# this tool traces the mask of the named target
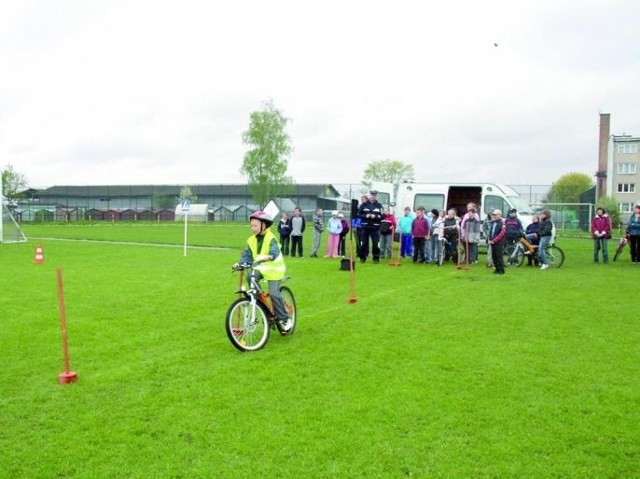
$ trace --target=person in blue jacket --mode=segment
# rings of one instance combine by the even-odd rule
[[[640,204],[635,206],[634,214],[630,217],[627,230],[627,234],[629,235],[629,242],[631,255],[631,259],[633,264],[640,264]]]

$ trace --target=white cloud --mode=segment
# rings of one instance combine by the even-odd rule
[[[570,170],[591,174],[597,166],[598,112],[611,112],[613,133],[640,134],[640,100],[635,92],[640,79],[640,59],[636,51],[640,36],[634,20],[640,13],[640,4],[631,0],[596,1],[543,0],[533,3],[506,1],[463,1],[434,5],[418,1],[310,2],[245,0],[236,2],[175,1],[104,1],[48,2],[36,0],[0,4],[0,165],[11,163],[35,185],[70,184],[212,183],[245,181],[239,172],[244,150],[240,135],[248,126],[250,114],[269,98],[293,120],[289,128],[294,148],[288,173],[299,182],[358,182],[368,162],[389,157],[413,164],[419,179],[495,180],[504,183],[550,183]]]

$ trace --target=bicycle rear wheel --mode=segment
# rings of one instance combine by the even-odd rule
[[[297,321],[297,311],[295,299],[293,294],[290,288],[286,286],[281,286],[280,291],[283,299],[292,324],[291,328],[287,331],[283,331],[280,327],[279,323],[277,323],[278,327],[278,331],[283,335],[290,335],[294,333],[296,327]]]
[[[564,262],[564,253],[558,246],[552,245],[553,246],[548,246],[545,252],[547,264],[548,264],[550,268],[560,268]]]
[[[262,348],[266,343],[269,337],[270,332],[267,317],[267,312],[261,304],[257,303],[254,308],[248,298],[240,298],[233,302],[227,311],[225,324],[227,335],[233,346],[242,351],[254,351]]]

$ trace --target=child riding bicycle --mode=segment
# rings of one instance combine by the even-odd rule
[[[259,276],[257,279],[263,278],[268,282],[269,292],[273,304],[276,317],[280,323],[283,331],[287,331],[293,327],[280,291],[280,281],[284,278],[286,271],[286,266],[277,240],[269,228],[273,223],[272,218],[266,212],[259,210],[250,215],[250,227],[253,234],[247,240],[247,246],[243,252],[240,261],[232,266],[236,268],[241,264],[261,263],[254,268]]]

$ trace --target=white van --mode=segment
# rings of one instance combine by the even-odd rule
[[[466,212],[466,205],[470,202],[476,203],[482,221],[486,220],[490,212],[497,208],[501,210],[505,219],[510,208],[516,208],[524,229],[530,224],[533,213],[531,206],[521,199],[516,191],[507,186],[488,183],[437,183],[425,182],[403,183],[399,185],[398,192],[394,196],[394,185],[389,183],[374,183],[370,188],[378,190],[378,201],[384,205],[392,206],[394,213],[397,217],[402,216],[404,208],[408,206],[414,212],[419,205],[425,207],[427,211],[434,209],[446,211],[454,207],[461,218]]]

